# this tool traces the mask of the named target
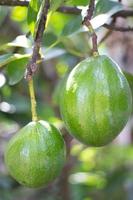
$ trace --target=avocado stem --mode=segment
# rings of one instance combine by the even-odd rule
[[[33,121],[37,121],[38,120],[36,108],[37,103],[36,105],[35,93],[34,89],[33,78],[32,78],[28,80],[29,92],[30,92],[31,106],[32,120]]]
[[[93,28],[92,24],[90,23],[92,22],[90,22],[94,12],[95,6],[95,0],[90,0],[90,1],[87,11],[87,15],[85,16],[83,21],[82,24],[86,26],[88,29],[91,35],[92,41],[92,52],[94,57],[99,55],[97,41],[97,36],[94,29]]]
[[[92,43],[93,49],[92,47],[93,55],[94,57],[99,55],[97,43],[97,36],[90,22],[91,21],[87,21],[85,25],[87,26],[92,38]]]

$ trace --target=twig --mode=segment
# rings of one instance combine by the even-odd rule
[[[88,8],[86,17],[85,17],[84,21],[90,21],[93,15],[94,10],[95,6],[95,0],[90,0],[90,3]]]
[[[118,27],[114,25],[110,24],[105,24],[102,26],[110,30],[124,32],[129,32],[133,31],[133,27]]]
[[[27,6],[29,5],[29,1],[27,0],[22,1],[20,0],[0,0],[0,6]],[[82,10],[76,7],[62,6],[58,8],[57,11],[69,14],[74,14],[78,15],[82,13],[81,12]],[[112,17],[121,17],[125,18],[128,17],[133,16],[133,10],[122,10],[120,11],[119,11],[112,15]]]
[[[112,15],[112,18],[123,17],[121,18],[133,17],[133,10],[123,10],[119,11]]]
[[[30,94],[31,103],[32,121],[36,121],[38,120],[36,106],[36,101],[34,88],[33,81],[33,75],[37,69],[37,63],[40,57],[39,51],[40,51],[42,39],[46,24],[48,12],[50,5],[50,0],[46,0],[42,2],[41,9],[40,13],[38,26],[36,27],[37,29],[34,40],[34,44],[33,51],[31,59],[28,64],[27,67],[26,73],[26,77],[25,77],[28,81],[29,90]]]
[[[21,6],[28,7],[29,3],[29,1],[27,0],[21,1],[23,0],[0,0],[0,6]],[[69,14],[75,14],[77,15],[81,13],[81,9],[80,9],[76,7],[62,6],[58,8],[57,11]]]
[[[22,1],[20,0],[0,0],[0,5],[3,6],[27,6],[29,5],[29,1],[27,0]],[[80,9],[76,7],[62,6],[58,8],[57,11],[68,14],[73,14],[77,15],[81,14],[81,9]],[[133,16],[133,10],[122,10],[120,11],[119,11],[112,15],[112,17],[114,20],[119,17],[125,18]],[[124,32],[128,31],[132,31],[132,28],[130,27],[125,28],[121,27],[112,26],[112,24],[109,25],[105,24],[103,26],[108,29],[111,30]],[[88,17],[89,19],[92,14],[91,12],[93,11],[94,4],[89,4],[92,5],[91,10],[88,9],[89,13]],[[96,40],[96,34],[95,37],[92,38],[95,40]]]
[[[93,50],[93,55],[97,55],[98,54],[97,41],[97,36],[90,22],[91,18],[92,18],[95,6],[95,0],[90,0],[90,2],[87,12],[87,14],[83,21],[83,25],[87,26],[87,29],[88,27],[90,34],[91,32],[92,39],[92,43],[93,47],[92,52]]]
[[[37,69],[37,63],[40,58],[40,54],[39,53],[41,46],[42,39],[46,24],[48,12],[50,5],[50,0],[45,0],[45,2],[42,8],[40,15],[40,20],[37,28],[36,35],[34,40],[34,44],[32,56],[30,61],[27,67],[26,74],[26,78],[27,80],[31,79],[32,75],[34,74]]]
[[[82,10],[76,7],[62,6],[58,8],[57,11],[60,12],[68,14],[73,14],[77,15],[81,14],[81,12]]]
[[[102,26],[108,29],[108,30],[101,40],[99,42],[98,46],[102,45],[100,44],[102,43],[111,35],[113,31],[118,31],[123,32],[130,31],[128,32],[133,31],[133,28],[129,27],[124,28],[126,27],[118,27],[115,25],[117,18],[118,17],[114,17],[111,22],[110,24],[105,24]],[[120,11],[118,14],[123,14],[124,12],[123,18],[125,14],[125,17],[127,17],[127,12]],[[131,14],[132,14],[132,13],[130,10]]]
[[[29,5],[29,1],[25,0],[26,1],[14,0],[0,0],[0,5],[3,6],[22,6],[27,7]]]
[[[98,46],[102,45],[100,44],[102,43],[112,34],[113,30],[108,29],[106,33],[103,37],[102,39],[101,37],[101,41],[100,39]],[[117,18],[113,18],[110,24],[113,25],[116,23]]]
[[[99,47],[112,33],[112,30],[107,30],[106,34],[102,37],[98,44]]]

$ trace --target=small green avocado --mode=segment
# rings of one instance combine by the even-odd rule
[[[46,185],[55,179],[60,173],[62,169],[65,162],[66,156],[66,151],[64,141],[59,131],[52,125],[45,121],[39,121],[37,122],[31,122],[20,130],[14,137],[10,140],[5,153],[5,162],[8,170],[12,177],[13,177],[21,184],[28,187],[35,188],[41,187]]]

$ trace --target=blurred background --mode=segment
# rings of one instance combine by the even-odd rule
[[[12,7],[4,6],[0,6],[0,200],[94,200],[133,200],[133,138],[132,119],[130,119],[127,125],[122,132],[113,143],[101,148],[97,148],[87,147],[78,142],[70,136],[65,128],[60,116],[59,109],[59,101],[61,94],[61,87],[65,78],[76,64],[85,58],[91,56],[91,42],[89,34],[86,30],[82,28],[81,23],[82,19],[80,14],[67,14],[60,12],[55,12],[49,16],[47,28],[43,37],[42,54],[45,60],[40,64],[39,69],[34,77],[36,93],[38,114],[41,119],[51,122],[60,129],[67,144],[67,162],[60,176],[52,183],[48,187],[40,189],[29,189],[20,185],[13,179],[9,175],[4,164],[4,152],[8,141],[21,127],[27,124],[31,120],[30,103],[29,94],[26,80],[23,79],[24,74],[29,55],[32,51],[32,38],[28,32],[29,28],[27,24],[27,6],[20,7],[18,6]],[[112,15],[122,10],[129,10],[133,11],[133,0],[114,1],[100,0],[96,2],[94,18],[92,22],[98,36],[99,52],[110,56],[119,64],[128,80],[133,93],[133,31],[114,31],[100,26],[104,23],[114,23],[118,27],[128,27],[133,26],[133,14],[129,17],[120,17],[112,18]],[[88,0],[69,0],[63,5],[68,6],[79,6],[83,8],[88,4]]]

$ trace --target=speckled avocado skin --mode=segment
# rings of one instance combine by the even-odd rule
[[[34,188],[41,187],[49,183],[57,177],[60,173],[63,167],[65,161],[65,157],[66,151],[64,141],[61,135],[57,129],[52,125],[47,122],[43,121],[36,122],[31,122],[19,131],[10,141],[7,147],[5,154],[5,162],[11,176],[15,178],[19,183],[25,186]]]
[[[107,144],[113,140],[120,132],[126,124],[130,116],[132,108],[132,98],[130,89],[127,81],[125,77],[115,62],[105,55],[89,58],[79,63],[71,72],[67,80],[62,89],[62,95],[60,99],[60,109],[62,117],[69,132],[76,138],[81,142],[87,145],[96,146],[102,146]]]

